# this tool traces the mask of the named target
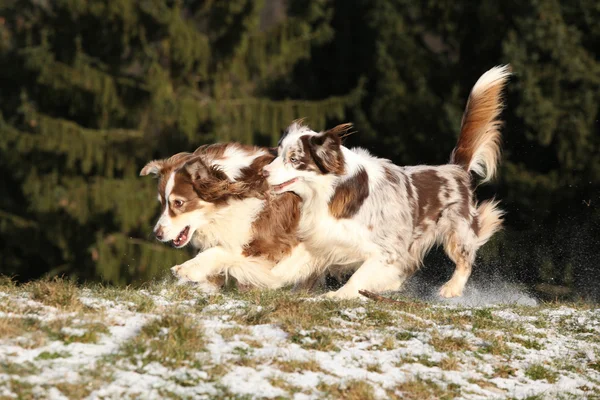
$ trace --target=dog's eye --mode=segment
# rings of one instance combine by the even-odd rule
[[[296,164],[298,161],[298,159],[294,157],[290,157],[289,161],[294,164]]]
[[[173,203],[174,207],[179,208],[183,205],[183,201],[179,200],[175,200]]]

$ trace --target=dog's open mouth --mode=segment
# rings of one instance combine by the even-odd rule
[[[272,186],[272,189],[277,192],[292,184],[298,180],[298,178],[294,178],[280,184]]]
[[[189,234],[190,226],[186,226],[172,242],[173,246],[176,247],[181,247],[183,243],[184,244],[187,243],[188,236]]]

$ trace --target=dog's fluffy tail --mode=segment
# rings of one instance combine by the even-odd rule
[[[478,247],[483,245],[498,231],[502,229],[502,226],[504,211],[498,208],[499,201],[493,200],[486,200],[479,204],[477,208],[477,214],[478,230],[477,234],[478,240]]]
[[[500,129],[502,122],[498,119],[503,106],[502,95],[503,89],[511,73],[509,65],[493,67],[481,76],[472,89],[462,119],[460,137],[451,157],[451,163],[458,164],[467,170],[475,173],[483,178],[482,182],[488,181],[494,177],[500,156]]]

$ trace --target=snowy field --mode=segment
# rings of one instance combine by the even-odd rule
[[[334,399],[492,399],[496,398],[561,399],[600,398],[600,310],[584,304],[542,304],[509,289],[483,295],[473,288],[463,300],[451,302],[411,300],[394,304],[370,300],[344,301],[317,300],[285,291],[230,293],[205,297],[192,287],[168,282],[152,284],[143,289],[81,288],[64,281],[32,283],[18,288],[8,281],[0,284],[0,399],[88,399],[170,398],[243,399],[260,398],[303,399],[329,398]]]

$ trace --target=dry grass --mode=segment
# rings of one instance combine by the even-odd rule
[[[442,336],[438,333],[434,333],[431,338],[429,342],[438,352],[448,352],[463,351],[470,350],[471,346],[469,342],[466,338],[462,337],[446,337]]]
[[[0,339],[8,339],[16,337],[23,335],[26,331],[26,327],[24,323],[22,318],[0,317]]]
[[[58,308],[65,311],[76,312],[83,310],[84,306],[79,299],[79,290],[75,283],[67,280],[62,280],[57,278],[50,280],[42,280],[30,282],[25,286],[25,290],[29,292],[33,300],[38,301],[46,305]]]
[[[364,381],[351,381],[341,385],[329,385],[324,383],[320,383],[317,388],[326,398],[352,400],[370,400],[375,399],[373,388],[371,385]]]
[[[447,356],[449,357],[444,357],[439,363],[439,367],[444,370],[449,370],[456,371],[460,370],[460,360],[457,358],[453,356]]]
[[[424,400],[434,399],[437,400],[452,399],[456,397],[460,394],[459,388],[453,385],[449,385],[445,388],[430,380],[424,379],[415,379],[403,383],[397,386],[394,391],[389,391],[390,398],[395,399]]]
[[[507,378],[514,376],[515,376],[517,369],[509,365],[504,364],[500,365],[499,365],[494,368],[494,377]]]
[[[225,328],[220,330],[220,335],[226,340],[230,340],[236,337],[237,336],[246,335],[250,335],[250,331],[248,328],[240,326],[235,326],[233,327]]]
[[[322,371],[321,370],[320,364],[315,360],[304,361],[294,360],[278,360],[274,362],[274,366],[275,366],[282,372],[288,373],[309,371],[316,372]]]

